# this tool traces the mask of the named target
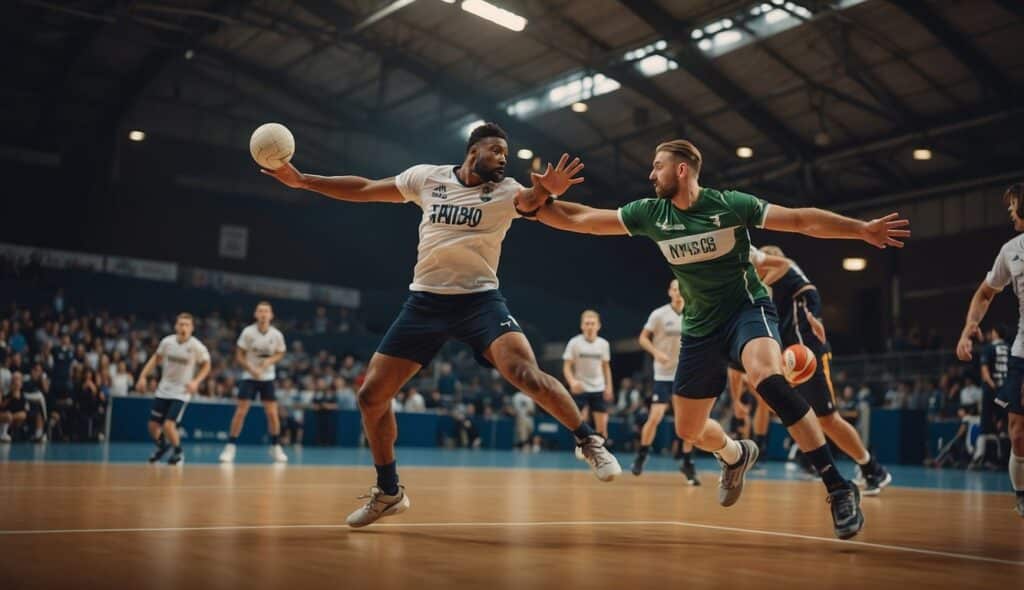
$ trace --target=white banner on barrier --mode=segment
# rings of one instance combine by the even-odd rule
[[[172,263],[127,257],[110,256],[106,258],[105,269],[108,273],[136,278],[167,282],[175,282],[178,278],[178,264]]]

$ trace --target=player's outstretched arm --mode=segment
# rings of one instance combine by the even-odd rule
[[[892,213],[883,217],[869,221],[862,221],[815,208],[788,208],[772,204],[766,213],[763,228],[772,230],[799,233],[819,238],[860,239],[879,248],[894,247],[903,247],[902,238],[910,237],[909,220],[900,218],[898,213]]]
[[[957,357],[963,361],[970,361],[972,357],[972,338],[981,338],[980,324],[986,314],[993,299],[1000,291],[983,281],[972,298],[962,332],[956,348]]]
[[[787,274],[793,263],[788,258],[763,253],[759,252],[752,252],[752,260],[761,279],[766,285],[771,286]]]
[[[356,202],[388,202],[401,203],[405,200],[396,185],[394,177],[376,180],[355,176],[334,176],[330,177],[305,174],[296,169],[292,164],[289,163],[276,170],[261,169],[261,172],[276,179],[288,187],[316,192],[333,199]]]
[[[542,207],[537,214],[537,219],[546,225],[566,231],[599,235],[627,235],[627,231],[620,218],[617,210],[607,209],[598,209],[575,203],[555,201]]]

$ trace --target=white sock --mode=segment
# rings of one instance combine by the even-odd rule
[[[41,437],[43,433],[42,429],[36,429],[35,432],[35,437],[37,438]]]
[[[8,433],[9,423],[5,422],[6,423],[0,424],[0,437],[6,436]]]
[[[1012,486],[1015,491],[1024,491],[1024,457],[1018,456],[1011,450],[1011,454],[1008,468]]]
[[[862,466],[867,464],[871,460],[871,456],[869,452],[865,450],[864,455],[859,458],[855,458],[855,461],[857,464]]]
[[[722,459],[727,465],[734,465],[739,462],[742,455],[742,447],[739,442],[728,437],[726,444],[720,449],[715,451],[715,455]]]

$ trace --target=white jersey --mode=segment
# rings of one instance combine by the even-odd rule
[[[498,289],[497,273],[502,243],[513,219],[520,216],[515,211],[514,198],[524,187],[509,176],[498,183],[486,183],[471,187],[464,186],[455,173],[456,165],[416,165],[395,177],[396,186],[407,202],[415,202],[423,211],[419,231],[418,255],[410,290],[442,294],[463,294]]]
[[[563,360],[573,361],[573,370],[575,378],[582,383],[585,393],[603,392],[606,388],[603,366],[603,361],[610,361],[610,344],[603,338],[597,337],[592,341],[587,341],[584,336],[580,334],[572,338],[568,343],[563,356]]]
[[[652,341],[655,348],[666,355],[669,360],[665,365],[654,361],[654,381],[673,381],[674,379],[680,351],[682,330],[682,314],[675,311],[670,304],[666,304],[651,312],[651,313],[643,329],[652,332]]]
[[[531,417],[535,411],[535,401],[523,392],[519,391],[512,397],[512,404],[517,417],[526,418]]]
[[[1018,235],[1004,244],[995,260],[992,268],[984,280],[991,287],[999,291],[1012,284],[1013,291],[1017,297],[1019,309],[1018,332],[1013,344],[1011,352],[1011,356],[1024,358],[1024,235]]]
[[[186,390],[186,385],[195,377],[197,365],[210,362],[210,355],[208,349],[196,337],[191,337],[183,343],[179,342],[176,335],[171,335],[162,339],[155,353],[162,357],[162,374],[155,397],[162,398],[175,399],[187,402],[191,396]]]
[[[256,322],[243,329],[236,343],[245,353],[246,363],[252,366],[278,353],[286,350],[285,340],[282,333],[271,325],[266,333],[260,331]],[[243,380],[272,381],[276,378],[275,366],[271,363],[261,375],[254,376],[247,371],[243,371]]]

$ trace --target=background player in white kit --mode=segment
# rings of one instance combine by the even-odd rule
[[[401,387],[435,356],[448,339],[456,338],[472,347],[478,361],[495,367],[508,382],[531,397],[576,436],[577,450],[601,481],[610,481],[622,471],[615,457],[604,448],[604,441],[581,418],[577,406],[559,381],[541,370],[527,340],[498,288],[497,272],[503,240],[513,220],[521,216],[533,217],[543,204],[584,179],[575,177],[583,165],[564,154],[557,165],[540,174],[531,174],[532,187],[527,189],[505,174],[509,150],[507,134],[495,123],[477,126],[469,136],[461,165],[415,165],[396,177],[374,180],[356,176],[326,177],[302,174],[291,163],[273,171],[262,171],[290,187],[313,191],[335,199],[359,202],[415,203],[422,211],[419,232],[418,256],[409,297],[370,361],[365,380],[357,396],[377,475],[377,485],[371,488],[366,504],[350,514],[346,522],[353,527],[367,526],[382,517],[407,511],[411,501],[398,480],[394,446],[398,434],[391,402]]]
[[[610,346],[608,341],[597,335],[601,327],[599,314],[593,310],[585,310],[581,316],[581,334],[570,339],[563,354],[563,373],[570,390],[585,418],[588,411],[593,417],[596,431],[607,440],[608,437],[608,415],[607,404],[613,401],[612,380],[610,364]]]
[[[972,357],[972,338],[981,338],[980,325],[995,295],[1011,284],[1019,302],[1019,328],[1011,350],[1008,375],[996,398],[996,402],[1008,412],[1009,433],[1011,440],[1011,454],[1008,467],[1011,483],[1016,495],[1015,511],[1024,518],[1024,235],[1017,235],[1005,243],[996,258],[992,268],[972,298],[964,327],[957,348],[957,357],[963,361],[970,361]],[[1024,183],[1018,183],[1009,187],[1003,195],[1016,232],[1024,232]]]
[[[161,368],[161,377],[153,403],[149,420],[149,431],[157,446],[149,461],[157,462],[172,445],[173,452],[167,463],[173,465],[181,463],[184,458],[177,426],[183,416],[186,405],[210,371],[210,355],[206,346],[192,336],[195,323],[191,314],[182,313],[176,317],[175,334],[164,338],[141,371],[136,384],[136,391],[144,392],[148,374],[159,364]]]
[[[256,304],[254,315],[256,322],[243,329],[236,343],[236,360],[245,372],[240,383],[236,410],[231,422],[229,441],[219,458],[220,462],[234,462],[237,440],[243,428],[245,418],[255,397],[259,395],[266,416],[271,456],[275,462],[286,463],[288,459],[279,443],[280,429],[280,419],[275,389],[275,365],[284,357],[286,346],[283,334],[271,324],[274,316],[271,304],[265,300]]]
[[[680,293],[677,279],[673,279],[667,288],[670,302],[652,311],[638,339],[640,346],[653,357],[654,382],[649,413],[647,420],[642,428],[640,446],[632,467],[632,473],[636,476],[641,475],[653,441],[667,408],[672,404],[672,386],[678,362],[682,330],[682,314],[685,303]],[[682,440],[682,461],[681,470],[690,485],[700,485],[692,459],[693,443]]]

